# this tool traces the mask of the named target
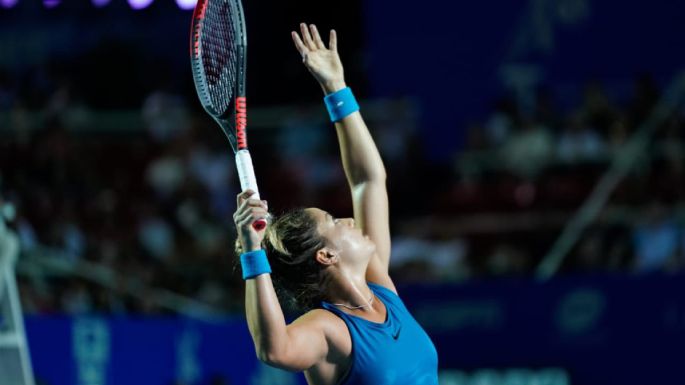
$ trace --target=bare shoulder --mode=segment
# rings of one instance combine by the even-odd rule
[[[304,314],[294,321],[293,324],[308,325],[316,328],[327,334],[332,333],[339,332],[341,327],[346,328],[344,321],[330,311],[323,309],[313,309]]]
[[[330,311],[323,309],[312,309],[304,314],[297,318],[293,323],[305,323],[310,324],[313,326],[318,326],[322,327],[326,325],[327,322],[330,322],[334,319],[340,319]]]
[[[303,323],[316,328],[322,332],[328,342],[330,347],[337,351],[343,351],[351,350],[351,337],[344,321],[339,317],[330,311],[323,309],[314,309],[306,313],[292,323]]]

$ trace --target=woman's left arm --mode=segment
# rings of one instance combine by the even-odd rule
[[[362,230],[376,245],[376,257],[370,263],[367,272],[367,281],[378,283],[395,291],[394,286],[388,275],[391,246],[389,227],[389,221],[388,198],[386,184],[386,175],[384,165],[373,140],[359,112],[356,112],[335,124],[339,143],[342,162],[352,196],[355,222]]]
[[[367,271],[367,280],[380,284],[394,291],[395,288],[388,274],[391,244],[390,240],[389,225],[388,198],[386,186],[386,172],[380,155],[372,137],[358,110],[335,123],[343,166],[352,195],[355,222],[376,245],[376,255],[372,260]],[[325,46],[315,26],[300,24],[301,36],[293,32],[292,37],[305,65],[319,83],[326,95],[333,93],[346,88],[343,67],[337,51],[337,36],[334,30],[330,31],[329,48]]]

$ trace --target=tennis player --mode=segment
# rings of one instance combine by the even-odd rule
[[[342,161],[353,200],[354,218],[335,218],[325,211],[317,208],[298,209],[278,217],[263,231],[256,231],[251,223],[267,216],[267,202],[251,199],[252,190],[238,194],[238,208],[234,216],[237,228],[243,277],[246,281],[246,317],[258,357],[267,364],[292,371],[303,371],[309,384],[324,385],[342,384],[385,385],[437,385],[437,353],[429,337],[406,309],[388,273],[391,246],[390,241],[385,169],[375,144],[359,112],[359,108],[350,89],[345,84],[342,65],[337,50],[336,31],[330,31],[329,43],[327,48],[314,25],[300,24],[300,33],[292,32],[292,37],[306,67],[318,82],[326,95],[324,99],[337,132]],[[290,324],[286,323],[274,285],[295,301],[304,314]]]

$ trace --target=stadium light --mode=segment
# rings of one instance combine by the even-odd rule
[[[43,0],[44,6],[47,8],[54,8],[60,4],[61,2],[61,0]]]
[[[135,10],[140,10],[146,8],[151,5],[154,0],[128,0],[130,7]],[[176,3],[179,8],[183,10],[194,10],[198,0],[176,0]],[[0,8],[5,8],[7,9],[15,7],[20,0],[0,0]],[[46,8],[54,8],[61,4],[63,0],[43,0],[43,3]],[[112,0],[91,0],[92,5],[97,8],[101,8],[110,4]]]
[[[98,8],[99,8],[103,7],[107,5],[112,1],[110,0],[92,0],[92,5]]]
[[[140,10],[145,8],[149,6],[154,0],[128,0],[128,2],[131,8],[136,10]]]
[[[11,8],[17,4],[18,0],[0,0],[0,6],[2,6],[4,8]]]
[[[185,10],[193,10],[197,3],[197,0],[176,0],[176,2],[180,9]]]

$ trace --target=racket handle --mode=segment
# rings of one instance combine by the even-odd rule
[[[255,192],[251,197],[251,199],[260,199],[260,197],[253,166],[251,157],[249,151],[246,149],[242,149],[236,152],[236,164],[239,176],[241,188],[242,191],[251,190]],[[266,219],[260,219],[255,221],[252,225],[255,230],[260,231],[266,227],[267,223]]]

